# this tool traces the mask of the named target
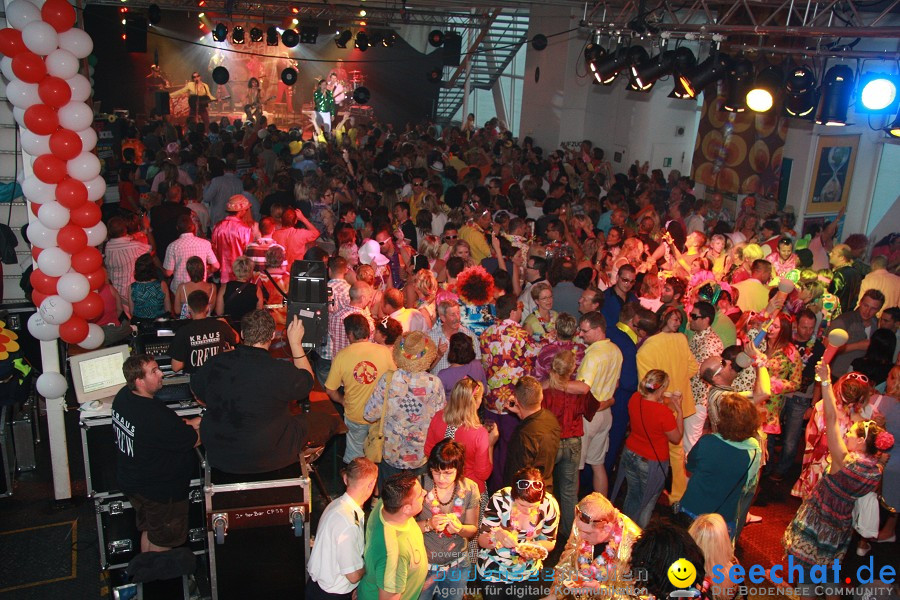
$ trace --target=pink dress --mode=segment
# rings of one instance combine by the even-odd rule
[[[477,484],[480,492],[484,493],[486,489],[485,483],[492,471],[491,454],[488,432],[484,426],[474,428],[466,426],[458,428],[453,435],[447,435],[448,427],[444,419],[444,411],[440,410],[433,418],[427,432],[424,448],[424,452],[427,457],[435,445],[446,437],[451,437],[465,447],[465,476]]]

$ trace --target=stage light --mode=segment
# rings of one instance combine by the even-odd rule
[[[162,16],[160,7],[155,3],[148,6],[148,20],[151,25],[158,25],[161,21]]]
[[[383,46],[384,38],[383,33],[379,32],[380,31],[376,31],[372,33],[370,41],[370,45],[373,47]]]
[[[291,22],[293,26],[294,25],[295,26],[299,24],[299,20],[297,18],[293,18]]]
[[[257,27],[253,27],[250,32],[250,38],[251,42],[257,43],[262,42],[263,38],[263,33],[261,29]]]
[[[282,32],[281,39],[283,45],[289,48],[292,48],[298,45],[299,41],[299,35],[295,30],[291,29],[286,29]]]
[[[365,17],[367,16],[367,12],[365,9],[361,9],[359,12],[359,16],[361,17]]]
[[[790,117],[807,118],[813,116],[818,100],[818,94],[816,90],[816,78],[813,72],[809,67],[801,65],[792,69],[787,78],[785,85],[784,114]]]
[[[318,27],[303,27],[300,31],[300,43],[305,44],[316,44],[319,31]]]
[[[227,37],[228,30],[226,25],[222,23],[216,24],[216,26],[212,34],[214,41],[218,42],[222,42],[226,41]]]
[[[267,28],[266,35],[266,42],[268,46],[277,46],[279,42],[279,35],[277,30],[275,26],[271,26]]]
[[[746,96],[751,86],[754,72],[754,68],[752,62],[745,58],[740,58],[734,62],[729,71],[727,82],[727,90],[724,102],[722,106],[723,110],[730,112],[741,113],[746,111],[747,107],[747,103]]]
[[[123,24],[121,25],[125,25],[127,24],[127,20],[126,19],[122,19],[121,23]]]
[[[356,36],[355,44],[355,48],[359,49],[361,52],[365,52],[369,47],[370,45],[368,36],[365,31],[359,31]]]
[[[896,110],[898,101],[897,86],[897,77],[884,73],[867,73],[860,78],[858,89],[858,100],[855,108],[856,112],[875,113],[892,113]]]
[[[204,0],[200,0],[198,3],[198,7],[202,8],[205,7],[206,3],[206,1]]]
[[[688,97],[695,98],[702,92],[704,88],[713,83],[726,76],[731,65],[731,58],[727,55],[716,50],[706,60],[692,68],[681,74],[679,78]]]
[[[337,47],[342,48],[346,48],[348,44],[352,37],[352,32],[349,30],[344,30],[336,36],[334,40]]]
[[[770,65],[762,70],[757,76],[752,88],[746,93],[746,105],[752,111],[760,113],[767,112],[773,108],[778,94],[782,88],[784,81],[784,73],[780,66]]]
[[[398,40],[398,37],[396,33],[392,31],[386,33],[383,40],[383,46],[389,48],[394,47]]]
[[[299,14],[299,8],[295,7],[292,7],[291,10],[292,13],[295,14]]]
[[[244,30],[242,26],[235,26],[232,32],[232,43],[237,45],[244,44],[245,40],[245,35]]]
[[[611,85],[619,73],[626,69],[630,70],[630,66],[648,57],[646,50],[640,46],[635,46],[624,48],[620,45],[613,54],[608,54],[599,60],[595,61],[593,68],[595,79],[603,85]]]
[[[672,72],[675,60],[676,54],[675,50],[666,50],[656,56],[632,65],[631,70],[634,87],[631,89],[636,89],[639,91],[649,91],[660,78]]]
[[[892,123],[887,126],[884,130],[889,136],[896,138],[900,138],[900,115],[899,113]]]
[[[429,44],[434,47],[442,47],[444,40],[444,35],[442,31],[438,30],[433,30],[429,33],[428,40]]]
[[[823,82],[821,91],[823,98],[820,112],[816,123],[828,126],[845,126],[847,122],[847,115],[853,88],[854,75],[852,69],[845,65],[835,65],[826,72]]]
[[[201,19],[205,17],[205,13],[203,12],[202,12],[198,14],[198,18],[202,18]]]

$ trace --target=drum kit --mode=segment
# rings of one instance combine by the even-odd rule
[[[335,94],[335,103],[340,108],[347,109],[355,103],[353,96],[355,90],[365,85],[365,75],[359,70],[349,71],[348,79],[338,81],[341,91]]]

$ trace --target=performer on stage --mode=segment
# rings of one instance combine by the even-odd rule
[[[334,98],[331,91],[327,87],[327,81],[323,79],[319,81],[316,91],[314,93],[314,102],[316,114],[316,119],[317,129],[324,130],[326,138],[331,135],[332,114],[335,110]]]
[[[258,123],[259,119],[263,115],[262,108],[262,101],[260,84],[258,78],[251,77],[248,83],[248,89],[246,101],[244,108],[245,113],[248,121]]]
[[[346,87],[338,78],[336,73],[333,70],[329,76],[327,88],[332,94],[334,101],[334,108],[332,111],[332,119],[331,128],[336,131],[340,120],[339,108],[342,108],[347,98]]]
[[[227,109],[229,112],[234,109],[232,97],[233,95],[229,82],[224,84],[217,84],[217,94],[223,105],[219,108],[224,110],[227,106],[223,103],[228,99]],[[216,67],[225,66],[226,59],[226,55],[221,49],[217,49],[212,56],[208,64],[208,69],[211,73]]]
[[[191,77],[192,81],[187,83],[182,89],[172,93],[171,96],[178,96],[187,94],[190,108],[189,116],[195,119],[199,117],[208,129],[209,125],[209,114],[207,109],[209,102],[217,100],[212,94],[208,85],[202,81],[199,72],[193,72]]]
[[[170,85],[165,75],[160,69],[159,65],[154,64],[150,66],[150,73],[146,76],[147,84],[147,109],[148,113],[152,113],[155,108],[155,96],[156,92],[163,91]]]

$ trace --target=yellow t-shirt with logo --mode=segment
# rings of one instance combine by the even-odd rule
[[[364,406],[372,393],[378,380],[384,373],[396,369],[390,348],[367,341],[359,341],[348,345],[333,358],[331,368],[324,385],[327,389],[336,390],[342,386],[344,387],[344,398],[345,416],[354,423],[367,424],[363,416]]]

